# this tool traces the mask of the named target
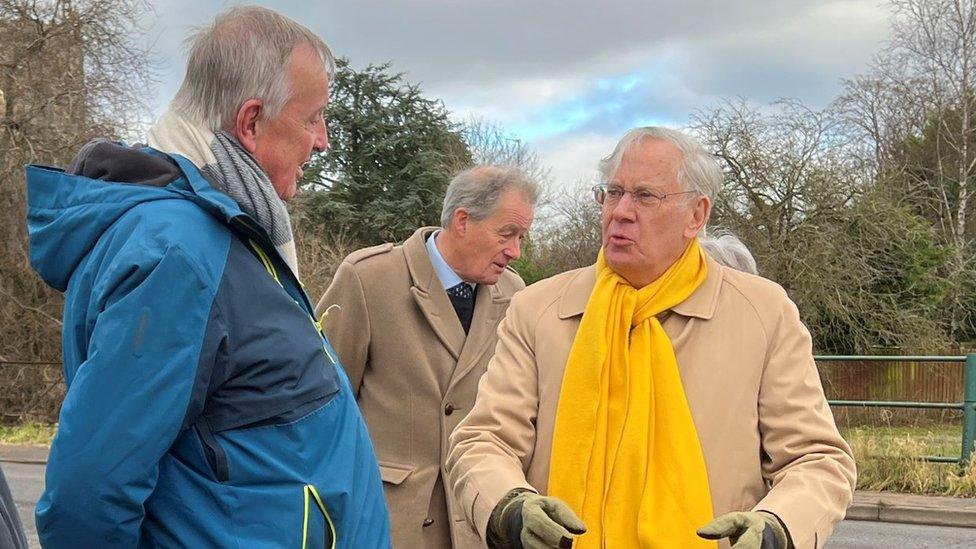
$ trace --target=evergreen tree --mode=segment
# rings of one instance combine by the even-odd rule
[[[326,116],[329,129],[330,149],[314,158],[306,170],[303,182],[306,192],[296,213],[307,227],[311,225],[317,231],[342,232],[355,243],[362,246],[389,241],[403,241],[418,227],[438,224],[444,191],[454,172],[471,164],[471,155],[458,127],[449,120],[447,110],[441,102],[424,97],[418,85],[405,82],[402,74],[391,73],[389,64],[368,66],[360,71],[354,70],[345,59],[340,58],[331,91],[331,100]]]

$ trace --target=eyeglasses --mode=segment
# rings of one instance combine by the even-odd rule
[[[625,194],[630,194],[633,200],[642,207],[649,208],[656,208],[668,197],[693,193],[698,194],[696,190],[671,193],[659,193],[646,188],[639,188],[629,191],[618,185],[599,184],[592,188],[596,202],[601,205],[614,205],[620,201]]]

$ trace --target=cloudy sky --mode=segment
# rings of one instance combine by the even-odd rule
[[[823,107],[839,93],[841,79],[864,71],[887,37],[887,11],[882,0],[643,0],[331,0],[303,1],[258,1],[303,23],[325,39],[337,55],[348,57],[355,67],[388,61],[409,80],[420,83],[428,96],[441,99],[459,121],[473,115],[494,121],[535,149],[552,168],[556,182],[567,186],[592,175],[597,159],[608,152],[622,132],[636,125],[658,124],[679,127],[687,123],[690,113],[736,97],[761,105],[783,97],[795,97],[814,107]],[[174,92],[185,68],[182,42],[189,26],[207,24],[218,12],[238,2],[211,0],[154,0],[155,11],[143,20],[145,35],[161,67],[161,81],[154,107],[160,113]]]

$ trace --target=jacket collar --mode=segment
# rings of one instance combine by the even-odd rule
[[[427,238],[441,228],[435,227],[422,227],[414,232],[403,244],[403,249],[407,264],[415,287],[425,293],[430,294],[444,289],[431,262],[430,256],[426,246]],[[479,299],[482,295],[481,290],[486,289],[493,302],[502,302],[509,301],[509,297],[504,295],[497,284],[477,284]]]
[[[408,268],[412,278],[414,286],[426,293],[430,293],[440,287],[440,282],[430,260],[426,247],[426,239],[438,229],[434,227],[422,227],[414,232],[403,244],[403,249]]]
[[[688,298],[671,309],[672,312],[688,317],[693,317],[707,320],[713,317],[717,303],[725,268],[706,255],[706,261],[708,272],[705,280]],[[596,269],[594,265],[579,270],[563,289],[558,308],[559,319],[566,319],[583,314],[596,281]]]
[[[460,378],[474,367],[475,361],[466,360],[469,354],[477,355],[481,349],[489,347],[490,338],[502,310],[500,306],[511,299],[504,295],[498,285],[477,284],[477,295],[470,334],[465,334],[452,305],[432,265],[425,241],[438,228],[434,227],[425,227],[418,230],[403,243],[403,251],[413,284],[411,291],[415,301],[434,332],[456,361],[463,362],[466,366],[460,368],[454,374]]]
[[[264,230],[240,209],[230,197],[214,188],[199,170],[188,160],[178,155],[169,155],[147,147],[132,148],[105,141],[96,141],[85,146],[72,162],[72,173],[59,169],[33,165],[26,167],[27,207],[27,221],[31,264],[46,283],[60,291],[65,291],[71,276],[98,240],[120,218],[133,208],[147,202],[179,198],[189,200],[225,224],[246,227],[258,241],[271,243]]]

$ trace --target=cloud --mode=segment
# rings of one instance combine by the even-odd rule
[[[550,162],[552,169],[552,181],[555,186],[568,192],[594,184],[597,176],[597,163],[599,159],[609,154],[613,149],[619,136],[594,133],[577,133],[535,143],[540,155]]]
[[[839,80],[865,70],[872,56],[882,45],[887,30],[886,13],[874,0],[755,0],[719,3],[709,0],[664,1],[628,0],[465,0],[336,0],[319,3],[274,1],[259,2],[301,22],[326,39],[338,55],[347,56],[355,67],[388,61],[410,81],[419,83],[428,95],[441,99],[459,121],[473,115],[495,121],[536,148],[562,180],[573,181],[583,175],[583,166],[595,164],[597,144],[611,144],[629,127],[650,124],[681,126],[695,110],[715,105],[725,98],[742,97],[753,103],[766,103],[781,97],[796,97],[816,108],[826,105],[840,92]],[[158,0],[155,15],[146,19],[147,35],[164,64],[163,82],[155,102],[159,113],[176,90],[185,64],[179,47],[189,25],[205,25],[230,2]]]

